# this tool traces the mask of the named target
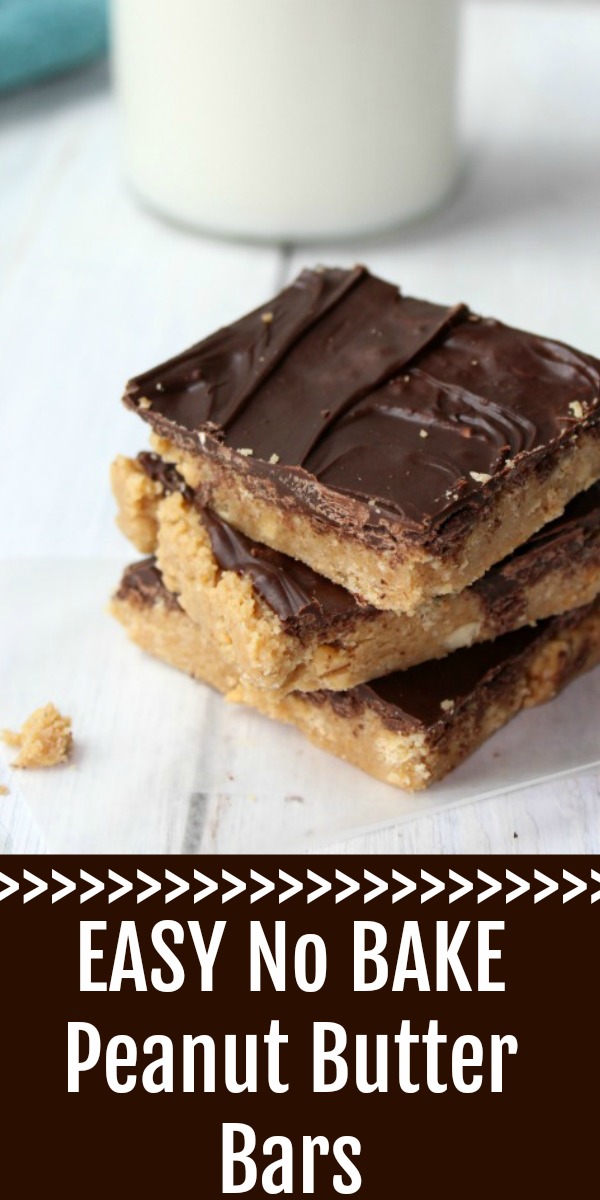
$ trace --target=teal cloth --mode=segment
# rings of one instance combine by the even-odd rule
[[[15,88],[82,65],[105,53],[107,46],[107,0],[0,0],[0,91]]]

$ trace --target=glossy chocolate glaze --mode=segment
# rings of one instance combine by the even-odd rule
[[[257,593],[277,615],[288,632],[296,634],[334,628],[339,621],[360,616],[376,616],[378,611],[300,562],[253,541],[235,530],[196,499],[195,506],[208,531],[214,556],[221,569],[249,576]],[[524,589],[552,566],[564,564],[585,552],[591,544],[600,556],[600,482],[573,499],[561,517],[546,526],[521,547],[472,586],[489,609],[517,606],[524,600]],[[166,492],[180,491],[193,503],[194,496],[174,467],[165,463],[157,454],[143,453],[138,456],[138,462],[152,479],[159,482]]]
[[[314,484],[362,503],[372,501],[373,526],[381,516],[416,536],[424,536],[462,510],[473,512],[508,471],[535,462],[587,424],[600,424],[600,362],[556,342],[507,327],[496,320],[474,317],[465,306],[443,307],[402,296],[397,289],[359,267],[352,270],[305,271],[273,301],[167,363],[131,381],[124,400],[165,437],[186,448],[211,454],[220,443],[233,451],[252,451],[236,458],[247,475],[269,476],[278,490],[292,489],[295,504],[315,507],[305,494]]]

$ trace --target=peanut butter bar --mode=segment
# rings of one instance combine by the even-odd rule
[[[406,668],[590,602],[600,593],[600,483],[570,501],[565,513],[464,592],[431,600],[412,615],[379,611],[301,563],[248,539],[201,505],[174,466],[168,466],[156,455],[142,453],[137,460],[119,458],[113,466],[113,483],[120,507],[119,524],[141,552],[156,554],[165,584],[191,618],[210,632],[224,661],[232,663],[244,685],[281,691],[345,690],[379,675]]]
[[[167,590],[152,559],[127,570],[113,602],[113,611],[137,643],[162,659],[229,694],[230,699],[253,706],[265,714],[296,726],[315,744],[356,765],[374,777],[411,791],[423,789],[449,772],[522,709],[548,701],[571,680],[600,662],[600,601],[551,620],[504,635],[495,641],[456,651],[441,662],[425,663],[342,692],[320,691],[306,694],[294,692],[282,697],[275,692],[232,685],[231,666],[222,660],[210,632],[190,620]]]
[[[249,537],[301,561],[379,609],[412,612],[434,596],[461,591],[563,511],[569,500],[600,478],[600,362],[563,344],[472,314],[464,304],[448,307],[403,296],[397,288],[360,268],[308,270],[271,302],[164,364],[130,381],[124,401],[153,428],[160,457],[178,467],[186,482],[218,516]]]

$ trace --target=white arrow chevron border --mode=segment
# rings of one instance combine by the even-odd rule
[[[52,868],[46,879],[26,869],[13,875],[0,871],[0,903],[12,896],[14,901],[29,904],[45,894],[54,904],[71,896],[81,904],[105,891],[110,905],[132,893],[138,905],[157,895],[166,905],[175,902],[187,893],[192,893],[194,904],[212,895],[223,904],[245,895],[253,905],[271,894],[281,903],[294,899],[310,904],[330,894],[336,905],[355,895],[366,904],[378,899],[394,904],[412,895],[423,904],[445,893],[449,903],[456,903],[473,892],[479,905],[494,896],[508,904],[527,896],[537,904],[555,893],[563,904],[584,896],[592,905],[600,899],[600,873],[590,867],[589,878],[582,878],[567,869],[557,867],[553,877],[536,868],[525,876],[508,869],[497,877],[479,868],[468,879],[452,869],[433,874],[422,868],[412,878],[393,868],[386,878],[366,868],[355,877],[337,868],[329,879],[308,868],[293,875],[281,869],[271,871],[271,877],[250,868],[248,879],[242,879],[224,868],[212,876],[195,869],[186,878],[166,869],[155,877],[139,868],[131,879],[109,868],[105,881],[82,869],[66,875]],[[203,885],[196,891],[196,882]]]

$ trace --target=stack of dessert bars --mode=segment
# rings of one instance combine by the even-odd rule
[[[128,384],[124,403],[152,427],[152,450],[114,462],[113,479],[121,529],[147,558],[126,569],[111,609],[139,646],[237,700],[299,728],[312,741],[382,780],[415,791],[439,779],[521,709],[550,699],[570,680],[600,661],[600,362],[587,354],[475,314],[463,305],[446,307],[406,297],[395,287],[360,268],[306,270],[271,302]]]

